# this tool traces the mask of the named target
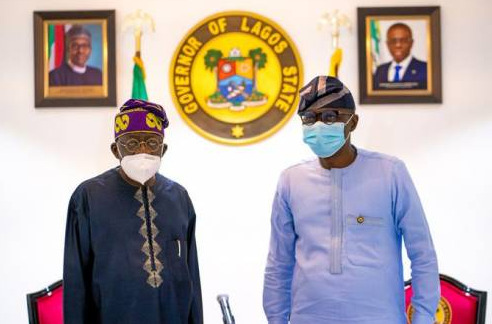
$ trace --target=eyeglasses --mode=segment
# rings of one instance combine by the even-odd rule
[[[85,51],[89,50],[91,47],[91,45],[89,44],[84,44],[72,43],[69,45],[70,49],[75,51],[81,49],[79,50]]]
[[[321,121],[326,124],[331,124],[340,121],[344,121],[345,117],[342,116],[347,116],[354,115],[351,113],[347,113],[331,110],[326,110],[320,112],[308,111],[302,114],[301,117],[302,123],[305,125],[312,125],[318,121]]]
[[[142,143],[143,143],[150,153],[154,153],[158,151],[163,145],[163,143],[157,139],[153,138],[149,138],[143,141],[140,141],[136,139],[130,139],[124,143],[120,142],[117,143],[122,146],[130,153],[136,153],[140,148]]]
[[[399,43],[403,44],[407,44],[411,43],[413,39],[408,37],[404,37],[406,38],[390,38],[387,40],[388,44],[393,45],[397,45]]]

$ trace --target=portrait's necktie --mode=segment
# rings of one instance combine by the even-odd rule
[[[402,67],[403,66],[397,65],[395,67],[395,73],[394,80],[392,81],[397,82],[401,81],[400,75],[400,71]]]

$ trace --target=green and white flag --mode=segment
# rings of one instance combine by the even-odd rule
[[[372,69],[373,73],[374,73],[381,60],[380,53],[380,40],[381,42],[380,28],[379,21],[373,19],[370,21],[370,25],[371,47]]]
[[[142,59],[140,57],[134,56],[133,60],[134,60],[133,81],[132,98],[137,99],[148,100],[148,97],[145,84],[145,70]]]

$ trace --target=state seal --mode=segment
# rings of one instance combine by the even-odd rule
[[[301,60],[295,45],[285,31],[273,21],[254,13],[237,11],[219,13],[204,19],[191,29],[183,39],[174,53],[170,69],[170,85],[173,101],[180,114],[190,127],[206,138],[224,144],[238,145],[254,143],[267,137],[279,130],[289,119],[296,110],[299,90],[303,83],[302,66]]]

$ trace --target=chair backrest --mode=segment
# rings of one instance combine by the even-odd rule
[[[457,280],[446,275],[440,274],[440,278],[441,296],[436,313],[436,324],[485,324],[486,303],[487,293],[484,291],[475,290],[466,286]],[[411,284],[411,280],[405,282],[405,300],[407,319],[410,324],[414,311],[411,305],[411,298],[413,294]]]
[[[27,299],[29,318],[29,324],[63,324],[63,290],[62,279],[46,288],[37,292],[27,294]]]

